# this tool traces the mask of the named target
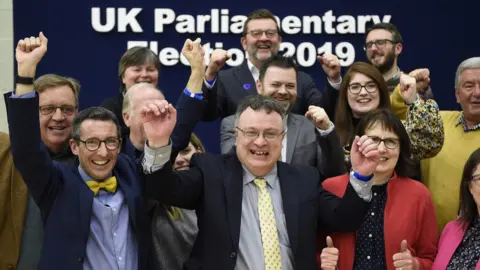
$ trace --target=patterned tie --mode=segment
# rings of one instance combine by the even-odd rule
[[[272,201],[270,195],[267,190],[267,184],[265,179],[255,179],[254,181],[255,185],[259,188],[258,203],[258,208],[262,241],[264,256],[265,266],[265,270],[281,270],[282,268],[279,242]]]
[[[105,190],[113,193],[116,191],[117,187],[117,181],[115,176],[113,176],[104,181],[100,182],[98,182],[93,180],[91,181],[87,181],[87,186],[91,189],[95,196],[97,195],[100,189],[105,189]]]

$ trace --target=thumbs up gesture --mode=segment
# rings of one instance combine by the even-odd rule
[[[416,101],[417,97],[418,98],[416,86],[416,80],[415,78],[410,76],[403,73],[402,73],[400,77],[400,93],[404,100],[407,104],[411,104]]]
[[[402,240],[400,248],[400,252],[393,255],[393,260],[395,269],[400,270],[406,270],[419,269],[419,264],[417,260],[412,256],[410,250],[408,249],[407,240]]]
[[[333,242],[330,236],[327,236],[326,240],[327,246],[327,247],[323,249],[320,258],[321,256],[321,269],[326,270],[333,270],[337,269],[338,260],[339,256],[339,250],[333,246]]]

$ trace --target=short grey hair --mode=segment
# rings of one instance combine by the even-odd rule
[[[282,118],[282,123],[283,125],[282,130],[285,130],[286,126],[286,113],[284,107],[271,97],[267,96],[259,95],[254,94],[246,97],[238,106],[235,115],[235,126],[237,126],[240,116],[243,112],[249,108],[255,111],[264,110],[268,113],[275,112],[279,114]]]
[[[455,77],[455,88],[457,88],[459,87],[460,79],[460,75],[464,70],[469,69],[480,69],[480,57],[472,57],[465,60],[458,66]]]
[[[135,91],[146,88],[152,88],[158,90],[163,96],[163,92],[151,83],[142,82],[134,85],[128,89],[124,96],[124,98],[122,106],[122,113],[130,113],[131,106],[130,105],[132,96],[134,91]]]

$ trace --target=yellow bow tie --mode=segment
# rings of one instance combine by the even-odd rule
[[[97,195],[100,189],[105,189],[106,191],[114,193],[116,191],[117,187],[117,181],[115,176],[113,176],[102,182],[92,181],[87,181],[87,186],[91,189],[95,196]]]

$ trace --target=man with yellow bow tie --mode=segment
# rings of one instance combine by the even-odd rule
[[[14,93],[8,100],[8,116],[12,154],[15,166],[21,174],[32,196],[40,209],[45,229],[45,238],[37,270],[61,269],[78,270],[95,269],[108,270],[151,269],[151,233],[144,198],[143,173],[140,165],[127,156],[120,153],[122,139],[118,120],[113,113],[104,108],[94,107],[83,110],[74,119],[72,125],[72,138],[69,142],[72,153],[78,157],[79,165],[72,166],[66,163],[53,161],[41,139],[39,123],[39,98],[28,78],[19,78]],[[34,76],[37,65],[47,51],[47,39],[41,32],[38,38],[34,37],[19,41],[16,51],[18,73]],[[160,105],[175,110],[164,99]],[[169,124],[165,132],[172,132],[174,126]],[[163,158],[169,159],[171,155],[164,155]],[[65,108],[57,107],[57,111]]]

